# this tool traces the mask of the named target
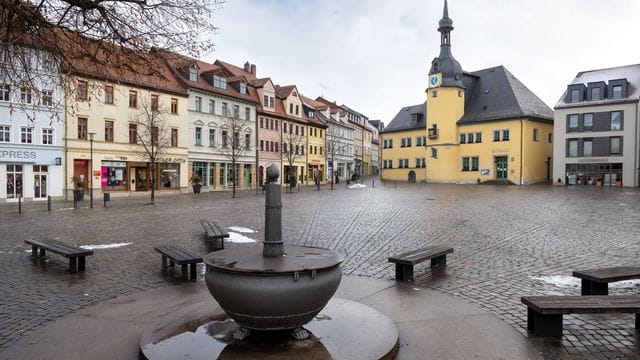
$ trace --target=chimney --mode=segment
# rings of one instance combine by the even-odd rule
[[[254,75],[255,77],[256,73],[256,66],[255,64],[251,64],[250,69],[251,67],[251,69],[250,73]]]
[[[244,71],[246,72],[250,72],[250,63],[247,61],[244,65]]]

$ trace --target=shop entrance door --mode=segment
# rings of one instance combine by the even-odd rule
[[[496,179],[499,180],[506,180],[508,177],[508,160],[506,156],[502,157],[495,157],[495,163]]]
[[[146,191],[148,190],[147,185],[148,173],[147,168],[137,167],[135,169],[136,182],[135,180],[135,190],[138,191]]]
[[[47,198],[47,184],[48,166],[43,166],[35,165],[33,166],[34,176],[34,198]]]

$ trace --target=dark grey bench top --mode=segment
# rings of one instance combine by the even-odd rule
[[[216,239],[223,238],[228,238],[229,234],[222,229],[215,221],[211,220],[202,219],[200,222],[209,237]]]
[[[155,247],[156,251],[172,259],[176,264],[181,265],[185,264],[198,263],[203,261],[202,257],[198,255],[194,254],[187,250],[176,246],[170,245],[165,246],[161,246]]]
[[[423,261],[444,255],[448,254],[453,252],[453,248],[445,246],[439,245],[434,245],[423,248],[407,252],[397,255],[388,258],[388,261],[396,263],[410,265],[414,265]]]
[[[25,243],[36,247],[43,248],[51,252],[56,253],[69,258],[72,257],[79,257],[84,256],[93,255],[93,251],[84,249],[74,245],[69,244],[53,239],[44,239],[42,240],[25,240]]]
[[[587,280],[600,283],[606,283],[634,279],[640,279],[640,267],[612,267],[608,268],[595,269],[583,270],[578,270],[573,272],[573,276]]]
[[[533,309],[537,312],[544,315],[557,314],[569,314],[573,313],[580,314],[607,313],[640,313],[640,296],[636,295],[617,295],[613,296],[601,295],[596,296],[530,296],[521,298],[522,303]]]

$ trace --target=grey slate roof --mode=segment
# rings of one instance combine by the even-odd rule
[[[640,64],[629,65],[617,67],[579,72],[573,80],[570,85],[577,84],[582,84],[586,85],[591,82],[598,82],[602,81],[609,82],[610,80],[627,79],[628,83],[627,92],[628,95],[627,100],[636,101],[640,100]],[[620,99],[606,99],[599,101],[592,101],[568,104],[565,102],[566,92],[566,88],[561,97],[555,106],[556,107],[593,105],[598,104],[605,104],[611,102],[620,102]]]
[[[551,122],[553,121],[553,111],[538,97],[503,66],[495,67],[463,74],[463,82],[465,86],[465,112],[462,118],[458,121],[458,125],[526,117]]]
[[[409,130],[420,129],[426,131],[426,120],[425,113],[426,107],[425,102],[417,105],[402,108],[389,124],[379,133],[386,133]]]

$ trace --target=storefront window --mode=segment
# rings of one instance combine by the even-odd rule
[[[205,162],[193,162],[192,165],[192,176],[193,176],[197,175],[200,179],[202,185],[206,186],[207,185],[206,180],[207,182],[207,163]]]
[[[226,164],[222,163],[221,165],[220,163],[219,178],[219,182],[221,186],[226,186],[225,178],[226,168]]]
[[[8,164],[7,167],[7,198],[9,199],[21,197],[23,196],[23,165],[18,165]]]
[[[48,165],[33,165],[34,183],[34,198],[45,198],[47,195],[47,187],[48,169]]]
[[[210,164],[209,162],[209,185],[211,186],[215,186],[215,163],[211,162]]]
[[[160,164],[160,187],[164,189],[173,188],[171,189],[179,188],[179,164]]]
[[[126,190],[126,173],[127,163],[125,162],[102,161],[101,166],[101,186],[103,190]]]

